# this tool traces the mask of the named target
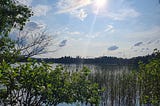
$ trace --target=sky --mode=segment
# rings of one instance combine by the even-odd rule
[[[111,56],[118,57],[127,58],[146,55],[153,53],[153,50],[156,48],[160,49],[160,0],[19,0],[19,3],[29,6],[32,10],[34,14],[30,19],[30,22],[27,23],[27,27],[31,30],[40,29],[45,29],[53,38],[52,44],[47,48],[49,51],[56,50],[56,52],[52,52],[42,55],[38,55],[38,57],[55,58],[64,56],[68,56],[77,57],[75,56],[88,57]]]

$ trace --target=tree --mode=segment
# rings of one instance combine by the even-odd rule
[[[141,95],[140,93],[141,98],[141,102],[145,104],[152,104],[156,106],[159,106],[160,104],[160,82],[159,84],[160,78],[160,51],[156,49],[154,53],[155,57],[154,59],[153,59],[147,64],[140,63],[140,69],[138,77],[139,79],[140,85]]]
[[[30,19],[28,18],[32,16],[31,8],[30,10],[27,6],[22,5],[18,5],[16,1],[12,0],[1,0],[0,5],[0,21],[1,19],[0,24],[0,34],[1,36],[5,35],[3,36],[8,36],[9,31],[10,32],[12,28],[20,28],[18,29],[22,30],[24,25],[26,24],[24,23]]]
[[[31,9],[24,5],[18,5],[18,1],[14,0],[1,0],[0,5],[0,46],[0,61],[1,63],[4,58],[6,61],[10,61],[15,59],[11,59],[17,55],[19,55],[19,57],[30,57],[35,55],[42,54],[48,52],[52,52],[46,50],[47,46],[49,46],[50,43],[49,42],[53,39],[43,30],[39,30],[39,32],[33,33],[29,30],[24,30],[24,27],[27,21],[29,21],[29,16],[30,18],[33,14],[31,10]],[[11,31],[13,29],[17,31],[16,36],[17,39],[11,39],[14,37],[10,37],[8,36]]]
[[[53,41],[53,37],[52,37],[48,34],[47,33],[45,30],[37,30],[40,32],[35,31],[37,32],[21,31],[20,30],[19,35],[18,33],[16,37],[18,38],[15,41],[15,46],[17,51],[21,51],[20,52],[21,57],[27,58],[37,55],[46,53],[51,52],[55,52],[53,51],[46,50],[48,49],[46,48],[50,46],[52,41]]]
[[[0,63],[4,60],[8,61],[8,62],[12,60],[12,61],[15,59],[13,59],[19,52],[14,48],[15,46],[15,42],[8,36],[10,32],[13,28],[17,28],[21,30],[23,29],[23,25],[24,26],[26,21],[28,21],[29,17],[32,16],[32,12],[31,11],[28,7],[20,5],[19,5],[13,0],[1,0],[0,3]]]

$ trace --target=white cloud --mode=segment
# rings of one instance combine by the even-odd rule
[[[90,39],[94,39],[101,35],[101,32],[96,32],[98,33],[86,34],[85,37]]]
[[[23,29],[24,30],[20,31],[16,29],[12,30],[11,34],[10,32],[11,39],[12,37],[15,41],[18,37],[26,37],[27,35],[28,41],[33,39],[31,38],[34,36],[38,36],[38,33],[44,31],[44,30],[46,27],[46,25],[41,23],[35,22],[31,21],[33,22],[30,22],[26,23],[26,24]]]
[[[132,8],[124,8],[126,9],[121,9],[115,12],[110,11],[112,12],[107,12],[106,15],[106,17],[110,18],[114,20],[120,20],[118,21],[124,20],[128,18],[135,18],[139,16],[141,14]]]
[[[68,31],[67,34],[72,35],[77,35],[82,34],[80,32],[76,31]]]
[[[47,5],[37,5],[37,6],[33,8],[34,16],[46,16],[47,12],[51,9],[51,7]]]
[[[113,25],[107,25],[107,27],[105,29],[101,31],[88,34],[88,33],[82,35],[85,35],[85,37],[90,39],[94,39],[98,37],[103,36],[107,33],[106,32],[109,34],[113,33],[114,31],[115,33],[115,29]]]
[[[46,27],[46,25],[36,22],[28,22],[25,27],[24,30],[33,31],[41,29],[45,29]]]
[[[93,0],[61,0],[57,3],[57,7],[58,11],[57,10],[56,14],[68,13],[73,16],[81,20],[82,21],[86,18],[88,14],[87,13],[84,9],[81,8],[89,5],[93,3]]]
[[[65,27],[63,27],[58,29],[53,33],[56,35],[67,35],[65,36],[74,35],[80,35],[82,33],[78,31],[75,31],[71,30],[67,27],[63,28]]]
[[[26,23],[26,24],[23,29],[21,32],[20,30],[21,34],[21,35],[25,34],[24,35],[27,33],[36,33],[40,31],[45,29],[46,27],[46,25],[41,23],[31,21],[31,22]],[[11,32],[11,35],[17,36],[19,34],[19,30],[15,29],[14,28]]]
[[[107,25],[106,29],[105,29],[101,31],[88,34],[82,34],[86,36],[85,37],[90,39],[94,39],[98,37],[106,35],[106,31],[108,34],[113,34],[111,33],[115,32],[115,30],[114,26],[110,25]]]
[[[127,37],[130,39],[137,39],[135,40],[143,39],[147,40],[152,39],[150,40],[155,39],[160,39],[160,26],[156,26],[154,27],[153,27],[149,29],[138,32],[134,32],[129,34],[126,34],[126,38]]]
[[[37,38],[39,35],[39,31],[40,33],[45,30],[46,25],[41,23],[35,22],[27,22],[22,31],[16,30],[18,29],[13,29],[10,34],[10,36],[13,40],[17,40],[19,38],[23,39],[22,43],[25,43],[23,44],[27,43],[28,44],[34,40],[33,38]]]
[[[82,21],[86,18],[88,14],[87,13],[84,9],[79,9],[81,10],[75,10],[70,13],[70,14],[79,19]]]
[[[29,6],[31,6],[32,0],[15,0],[19,3],[18,4]]]
[[[106,30],[105,28],[104,32],[114,32],[115,31],[114,26],[110,25],[107,25]]]
[[[85,9],[81,9],[84,7],[92,4],[93,6],[96,0],[59,0],[57,4],[57,9],[59,10],[55,13],[57,14],[68,13],[73,16],[81,20],[84,20],[87,16],[88,15],[86,11],[83,10]],[[103,12],[98,14],[100,15],[101,14],[103,16],[105,16],[114,20],[124,20],[128,18],[134,18],[139,16],[141,14],[132,8],[120,8],[119,10],[115,11],[108,11],[101,9],[103,10],[99,11],[98,12]],[[97,9],[97,8],[94,7],[93,9],[93,13],[97,14]],[[96,10],[96,11],[94,10],[95,8]]]
[[[57,7],[59,10],[58,9],[57,14],[66,13],[79,9],[92,3],[92,0],[61,0],[57,3]]]

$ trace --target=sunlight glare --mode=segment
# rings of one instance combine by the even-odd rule
[[[106,0],[95,0],[95,5],[97,8],[101,8],[105,6],[106,2]]]

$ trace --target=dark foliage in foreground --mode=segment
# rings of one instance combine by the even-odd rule
[[[65,102],[65,103],[82,102],[94,104],[98,105],[100,98],[100,92],[102,92],[99,88],[97,84],[92,82],[88,80],[88,76],[90,72],[91,71],[86,68],[84,68],[80,71],[71,73],[67,71],[64,71],[62,67],[58,65],[54,70],[53,67],[52,67],[45,63],[30,62],[23,64],[15,64],[18,65],[13,67],[5,62],[2,62],[1,66],[0,64],[0,86],[1,84],[0,93],[0,105],[8,105],[15,106],[13,105],[25,106],[23,105],[32,106],[40,106],[43,104],[48,105],[52,105],[56,106],[57,104]]]

